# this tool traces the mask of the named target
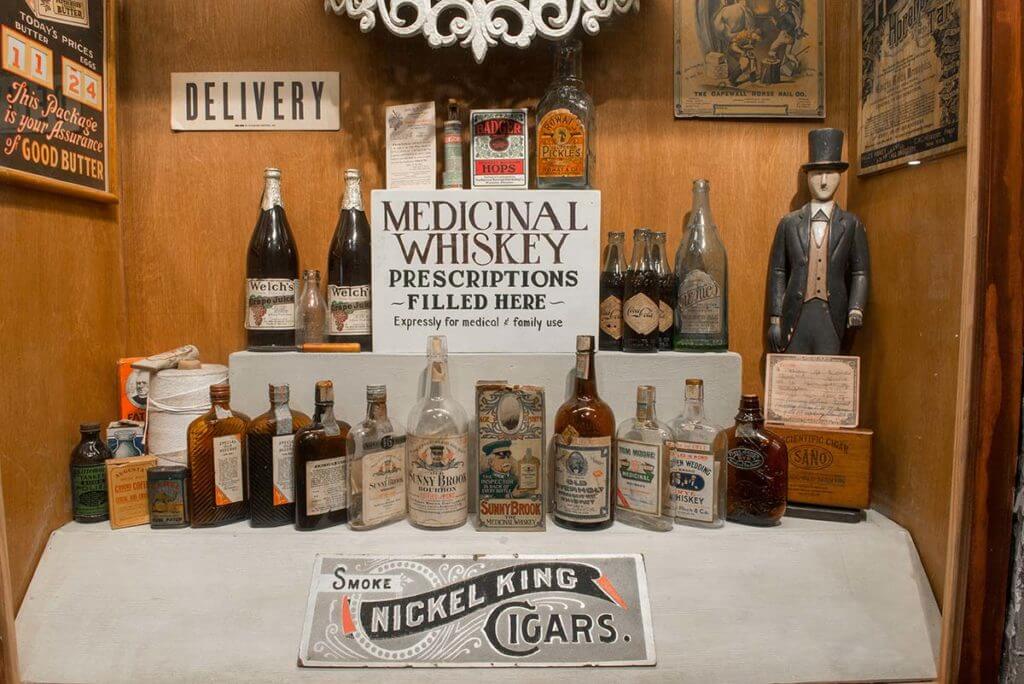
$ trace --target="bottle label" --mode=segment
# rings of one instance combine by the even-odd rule
[[[468,516],[468,476],[467,472],[468,434],[421,437],[408,436],[407,449],[409,468],[408,491],[409,517],[413,523],[427,527],[447,527],[461,524]]]
[[[688,273],[679,288],[677,306],[680,324],[680,332],[684,334],[698,334],[717,335],[721,334],[723,325],[722,316],[722,291],[717,282],[707,273],[700,270],[693,270]]]
[[[248,278],[247,283],[247,303],[245,328],[251,330],[274,330],[295,329],[295,313],[296,281],[291,279],[266,279]]]
[[[108,501],[105,464],[75,465],[71,466],[72,482],[73,512],[75,516],[90,517],[103,516],[108,514]]]
[[[600,330],[613,339],[618,340],[622,338],[622,304],[621,299],[613,295],[605,298],[600,305]]]
[[[672,329],[674,322],[674,313],[672,307],[665,301],[660,301],[659,306],[659,333],[665,333]]]
[[[662,507],[662,445],[620,439],[616,441],[618,476],[617,507],[624,509],[652,515],[661,515]]]
[[[275,506],[286,505],[294,502],[294,436],[290,435],[272,436],[272,466],[273,488],[273,502]]]
[[[328,285],[329,301],[329,335],[366,335],[371,333],[371,289],[369,285],[346,286]]]
[[[361,461],[362,475],[362,521],[365,526],[372,526],[400,517],[405,513],[406,494],[404,461],[405,457],[405,436],[385,435],[380,442],[381,450],[364,454]]]
[[[739,447],[729,450],[727,460],[730,466],[743,470],[756,470],[760,468],[764,465],[765,458],[763,454],[755,450],[744,447]]]
[[[626,301],[623,310],[623,318],[626,325],[639,334],[648,335],[658,328],[660,316],[658,304],[645,294],[641,292],[635,294]]]
[[[242,460],[242,443],[239,435],[213,437],[213,456],[215,492],[215,505],[220,506],[228,505],[244,501],[244,486]]]
[[[531,492],[539,490],[539,468],[537,463],[521,463],[519,469],[519,489],[524,492]]]
[[[587,146],[585,126],[579,117],[567,109],[561,108],[546,113],[539,122],[537,136],[537,177],[542,178],[571,178],[584,176]]]
[[[309,461],[305,464],[306,473],[306,515],[311,516],[325,514],[347,508],[347,456],[340,456],[329,459]]]
[[[610,519],[610,486],[612,461],[611,456],[611,437],[587,438],[577,438],[568,445],[564,439],[556,445],[555,476],[555,511],[560,518],[570,521],[584,523],[604,522]]]
[[[578,352],[577,354],[576,371],[577,377],[584,380],[589,379],[589,358],[587,352]]]
[[[669,451],[670,508],[674,518],[710,523],[714,518],[716,471],[717,466],[710,445],[690,442],[671,442],[667,444]]]

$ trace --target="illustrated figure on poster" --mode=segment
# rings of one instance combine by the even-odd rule
[[[768,336],[769,347],[773,352],[832,355],[839,354],[848,329],[863,326],[870,277],[869,254],[865,227],[859,218],[838,206],[834,199],[841,177],[850,165],[841,160],[844,134],[840,129],[815,129],[809,134],[810,161],[803,165],[812,199],[800,209],[785,216],[778,225],[770,256],[768,292],[769,317]]]
[[[513,464],[510,440],[498,440],[484,445],[482,449],[487,458],[487,468],[480,473],[480,495],[491,498],[511,498],[519,483],[516,475],[512,472]]]
[[[715,13],[712,21],[719,43],[719,51],[723,51],[732,44],[734,37],[743,31],[755,28],[754,17],[753,13],[745,0],[724,0],[722,5]]]
[[[776,7],[777,13],[772,19],[773,25],[780,31],[769,48],[769,53],[774,61],[780,65],[782,76],[791,77],[799,68],[799,60],[790,52],[798,40],[808,35],[802,28],[802,19],[799,0],[776,0]]]

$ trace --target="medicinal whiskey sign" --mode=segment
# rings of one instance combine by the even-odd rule
[[[657,661],[643,558],[637,554],[534,556],[384,556],[320,555],[315,560],[299,654],[300,665],[307,667],[530,667],[654,665]]]
[[[104,0],[9,0],[0,5],[0,94],[0,166],[16,172],[15,176],[60,181],[103,193],[109,191],[108,146],[108,119],[110,104],[107,100],[105,33],[107,19]]]
[[[600,193],[596,191],[444,191],[374,191],[372,217],[372,285],[374,296],[372,309],[375,351],[420,353],[427,335],[446,334],[451,352],[545,352],[574,349],[576,334],[597,334],[599,291]]]

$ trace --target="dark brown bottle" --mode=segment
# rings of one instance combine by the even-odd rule
[[[650,246],[651,238],[649,230],[641,228],[634,231],[634,240],[631,264],[625,276],[624,287],[623,318],[623,351],[645,353],[658,351],[660,311],[660,281],[652,263]]]
[[[602,272],[600,278],[600,323],[598,344],[601,351],[621,351],[623,331],[622,307],[624,292],[624,281],[626,269],[624,254],[624,232],[610,232],[604,254]]]
[[[595,368],[594,337],[580,335],[577,339],[576,383],[573,397],[559,408],[555,421],[554,507],[553,516],[555,523],[565,528],[589,531],[610,527],[614,521],[614,507],[611,495],[617,487],[612,448],[616,425],[612,410],[598,395]]]
[[[295,528],[299,530],[318,530],[344,523],[348,520],[347,493],[349,424],[335,419],[333,382],[321,381],[316,383],[315,398],[316,406],[312,423],[295,434]]]
[[[363,208],[359,170],[349,169],[346,173],[346,190],[338,223],[331,243],[328,260],[328,342],[359,342],[362,351],[372,351],[371,296],[371,261],[370,228]]]
[[[295,306],[299,259],[296,244],[281,201],[281,171],[270,167],[265,172],[265,186],[262,198],[260,215],[252,234],[248,248],[246,272],[246,314],[247,348],[251,351],[281,351],[295,348]]]
[[[764,419],[757,395],[744,394],[742,398],[735,426],[728,431],[728,474],[727,519],[734,522],[760,526],[770,526],[777,525],[785,513],[788,483],[788,451],[784,440],[764,429]]]
[[[188,491],[191,508],[191,527],[218,526],[246,519],[250,513],[249,504],[245,434],[249,418],[230,408],[230,388],[227,382],[210,386],[211,409],[190,424],[187,432],[188,462],[190,473]]]
[[[677,299],[678,282],[674,270],[668,260],[666,244],[666,234],[662,232],[654,232],[652,246],[652,261],[659,280],[659,332],[658,347],[659,351],[669,351],[673,349],[674,327],[674,315]]]
[[[113,457],[108,447],[100,438],[100,425],[96,423],[82,423],[80,427],[81,439],[72,452],[70,467],[73,515],[75,521],[84,523],[101,522],[109,519],[108,498],[105,461]]]
[[[289,385],[269,385],[270,410],[254,419],[248,426],[246,437],[247,441],[251,516],[250,523],[252,527],[270,527],[294,523],[295,516],[294,469],[294,437],[296,432],[311,423],[309,416],[289,408]]]

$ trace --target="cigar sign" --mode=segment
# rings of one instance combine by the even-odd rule
[[[299,656],[302,667],[517,667],[655,665],[656,656],[644,565],[642,555],[428,556],[385,557],[320,555],[315,560]]]
[[[446,191],[374,191],[372,212],[373,288],[372,309],[375,351],[421,353],[426,335],[446,334],[451,352],[545,352],[574,349],[577,334],[597,334],[598,312],[600,220],[600,193],[596,191]]]

